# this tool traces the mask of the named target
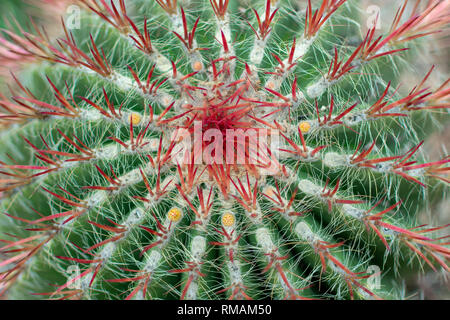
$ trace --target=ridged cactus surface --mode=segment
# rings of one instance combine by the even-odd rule
[[[69,15],[62,20],[58,36],[49,37],[44,26],[32,25],[32,32],[2,30],[0,60],[20,66],[0,98],[0,293],[9,299],[406,299],[402,284],[406,276],[425,270],[448,273],[449,250],[445,238],[445,226],[422,225],[417,216],[433,201],[446,198],[450,157],[429,159],[421,152],[425,138],[448,124],[449,80],[430,86],[431,76],[439,72],[432,65],[405,85],[400,78],[403,70],[413,71],[425,41],[449,27],[449,1],[418,1],[415,6],[405,1],[384,33],[374,27],[362,32],[359,0],[292,1],[182,0],[80,0],[67,2],[80,8],[78,26]]]

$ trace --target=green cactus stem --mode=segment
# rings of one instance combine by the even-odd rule
[[[449,26],[450,14],[445,0],[400,6],[390,29],[384,33],[373,27],[362,33],[359,1],[229,0],[71,0],[80,10],[64,18],[57,37],[47,36],[46,28],[35,23],[33,32],[1,30],[2,60],[21,63],[0,99],[0,295],[12,299],[404,299],[403,277],[430,269],[448,274],[449,249],[442,234],[447,226],[422,226],[417,216],[434,201],[446,198],[450,157],[430,160],[421,153],[425,138],[448,124],[449,80],[436,87],[429,84],[435,67],[429,64],[429,71],[421,74],[410,88],[399,79],[404,70],[413,68],[423,41]],[[79,18],[79,29],[68,22]]]

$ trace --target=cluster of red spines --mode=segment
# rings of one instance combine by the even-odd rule
[[[443,167],[443,165],[450,162],[450,156],[445,156],[442,160],[426,164],[425,175],[438,179],[446,183],[450,183],[450,179],[445,177],[446,176],[441,176],[444,174],[448,174],[449,170],[450,172],[450,167]],[[419,165],[416,166],[420,166],[420,163]]]
[[[213,241],[209,243],[212,245],[221,246],[225,246],[226,254],[231,262],[234,262],[236,252],[235,251],[234,246],[238,244],[240,239],[242,238],[242,235],[234,236],[236,237],[232,236],[236,233],[236,229],[234,229],[230,232],[229,232],[222,226],[220,230],[216,229],[214,230],[218,233],[224,237],[226,239],[223,241]]]
[[[158,169],[157,178],[155,186],[153,190],[152,189],[148,180],[141,168],[139,168],[140,173],[143,181],[146,187],[147,192],[150,197],[150,199],[146,198],[147,197],[134,196],[135,199],[139,199],[140,200],[147,203],[152,203],[152,201],[158,202],[163,196],[167,194],[168,190],[167,188],[172,181],[172,180],[168,181],[163,187],[161,184],[161,168],[159,165]]]
[[[359,282],[358,280],[362,280],[367,279],[374,276],[374,274],[368,274],[364,271],[362,272],[355,273],[351,272],[349,275],[348,273],[343,275],[345,281],[349,290],[349,292],[351,299],[354,299],[354,288],[352,287],[356,287],[375,299],[380,300],[381,298],[375,294]]]
[[[49,292],[36,293],[32,293],[32,295],[39,296],[50,296],[51,299],[54,296],[62,296],[57,300],[81,300],[84,295],[83,289],[71,289],[71,287],[75,285],[78,281],[92,273],[96,269],[92,268],[88,268],[78,275],[72,279],[68,280],[64,285],[58,286],[56,290]],[[66,259],[61,259],[64,260]]]
[[[18,169],[19,168],[13,168],[7,171],[0,171],[0,198],[8,192],[13,190],[18,187],[27,185],[32,179],[28,173]],[[37,166],[33,167],[29,166],[24,169],[28,170],[30,167],[34,169],[41,170],[45,170],[45,167]],[[0,167],[9,166],[5,162],[0,161]],[[8,157],[14,161],[10,156]]]
[[[102,47],[99,52],[99,50],[93,39],[92,35],[90,35],[90,43],[89,50],[92,56],[92,58],[77,46],[77,45],[72,38],[66,40],[62,39],[61,41],[70,49],[70,53],[68,53],[68,57],[63,60],[64,62],[67,58],[69,59],[66,64],[79,66],[84,67],[96,73],[105,78],[108,78],[113,75],[114,71],[112,66],[108,60],[104,51]]]
[[[28,94],[28,90],[24,88],[23,89],[27,96],[14,97],[13,99],[18,105],[12,105],[15,117],[22,119],[27,118],[38,118],[50,116],[73,118],[79,117],[80,113],[80,109],[71,92],[67,83],[64,84],[70,97],[66,98],[50,79],[46,77],[54,92],[54,97],[57,99],[58,103],[52,104],[38,100],[35,97]],[[19,111],[24,108],[28,113],[25,114]]]
[[[228,299],[229,300],[235,300],[233,299],[240,300],[254,300],[244,291],[248,289],[249,288],[245,286],[241,283],[236,284],[234,283],[228,287],[220,290],[216,292],[218,294],[226,292],[231,290],[231,294]]]
[[[346,0],[323,0],[320,8],[315,11],[313,15],[312,10],[311,0],[308,0],[308,4],[306,12],[306,18],[305,22],[304,35],[305,39],[309,39],[313,38],[325,23],[338,8],[346,2]]]
[[[150,155],[147,155],[147,159],[149,160],[149,164],[153,167],[152,168],[160,170],[163,166],[167,165],[173,158],[173,156],[172,152],[175,146],[175,141],[172,141],[165,151],[163,151],[163,135],[160,136],[160,137],[157,154],[155,158]]]
[[[186,165],[185,164],[186,170],[184,174],[182,168],[178,163],[177,167],[179,179],[178,190],[186,194],[190,194],[194,190],[195,190],[199,183],[199,180],[206,168],[204,168],[200,173],[198,165],[197,167],[194,162],[192,162]]]
[[[59,129],[57,129],[58,132],[70,146],[75,148],[80,153],[76,153],[62,152],[51,150],[40,150],[44,153],[60,156],[69,157],[69,159],[64,160],[67,162],[88,161],[94,158],[94,151],[83,143],[80,138],[75,135],[72,136],[77,142],[70,138]]]
[[[343,278],[346,283],[348,287],[350,296],[353,301],[354,297],[354,286],[365,292],[367,294],[376,299],[382,299],[375,294],[359,282],[359,280],[367,279],[376,275],[366,274],[366,271],[360,272],[353,272],[344,264],[330,252],[331,249],[335,249],[341,247],[344,243],[344,241],[337,243],[331,243],[321,240],[316,240],[311,244],[315,252],[319,256],[321,263],[321,274],[327,271],[327,260],[333,264]]]
[[[125,142],[118,138],[113,136],[109,137],[108,139],[112,140],[118,143],[126,149],[133,151],[139,151],[149,144],[149,141],[145,141],[144,138],[149,129],[151,122],[151,118],[148,123],[144,129],[140,131],[136,137],[135,139],[134,134],[135,136],[133,125],[132,116],[130,116],[129,127],[129,142]]]
[[[124,0],[119,0],[119,8],[117,8],[115,3],[111,0],[111,6],[109,6],[105,0],[99,0],[101,4],[100,6],[96,0],[79,0],[83,3],[92,11],[98,15],[122,33],[126,34],[130,31],[129,28],[129,21]],[[106,10],[106,14],[102,12]]]
[[[223,20],[227,11],[229,0],[210,0],[211,5],[215,14],[219,19]]]
[[[421,103],[429,94],[426,89],[418,89],[417,87],[412,91],[405,97],[392,102],[384,101],[389,91],[391,83],[389,82],[380,98],[365,111],[366,115],[370,118],[389,117],[405,117],[408,115],[402,110],[408,109],[410,105],[415,105]]]
[[[138,87],[142,92],[144,94],[156,96],[157,92],[157,91],[168,79],[169,78],[164,78],[160,81],[161,80],[157,79],[152,82],[151,83],[153,73],[155,69],[156,65],[153,65],[148,74],[146,80],[143,84],[142,82],[139,78],[136,72],[129,66],[128,67]]]
[[[32,224],[44,222],[62,218],[69,217],[60,223],[64,225],[85,213],[89,209],[89,205],[85,200],[81,199],[62,187],[58,186],[58,189],[62,191],[67,196],[57,194],[57,193],[51,191],[44,187],[42,187],[44,191],[48,193],[65,204],[71,207],[71,209],[51,215],[43,217],[39,219],[34,220]]]
[[[268,257],[269,262],[262,271],[262,273],[268,272],[272,269],[278,273],[280,277],[287,289],[284,298],[286,300],[312,300],[301,296],[296,292],[298,291],[306,289],[306,287],[297,289],[293,287],[291,283],[287,277],[285,269],[283,268],[282,261],[286,260],[290,255],[281,256],[279,252],[279,248],[274,248],[272,252],[263,254]]]
[[[333,117],[333,112],[335,103],[334,102],[334,96],[332,96],[329,108],[328,115],[324,115],[323,118],[321,118],[317,101],[315,103],[315,107],[319,126],[326,126],[330,127],[338,125],[343,125],[349,129],[354,130],[348,126],[346,126],[342,120],[346,116],[359,104],[355,103],[349,107],[345,108],[339,115]]]
[[[35,60],[34,56],[29,53],[19,46],[14,43],[7,40],[4,37],[0,36],[0,60],[2,63],[2,71],[1,69],[2,76],[6,76],[8,73],[4,68],[8,68],[8,71],[14,70],[20,68],[21,64],[28,62],[32,62]]]
[[[175,83],[178,87],[178,88],[181,93],[186,93],[192,100],[193,98],[190,92],[194,92],[196,90],[207,90],[204,88],[200,87],[189,84],[186,80],[194,76],[199,72],[195,71],[183,76],[179,77],[180,76],[177,71],[176,64],[172,61],[171,60],[172,66],[172,79],[176,79]],[[214,65],[214,61],[213,60],[212,65]]]
[[[105,0],[99,0],[101,4],[98,4],[97,1],[87,0],[79,0],[83,3],[93,12],[125,36],[130,37],[130,38],[138,49],[148,55],[150,55],[154,52],[147,23],[147,19],[145,19],[144,27],[144,31],[141,32],[131,18],[127,14],[125,2],[124,0],[119,0],[119,7],[118,9],[114,1],[110,2],[109,6]]]
[[[228,196],[231,187],[231,183],[229,178],[232,167],[231,165],[227,164],[215,164],[215,163],[207,167],[209,176],[213,178],[216,183],[218,188],[223,195],[226,200],[230,199],[229,198],[229,194]]]
[[[104,225],[88,220],[88,223],[101,229],[107,231],[111,232],[115,235],[92,246],[86,249],[88,252],[100,247],[108,243],[117,241],[123,238],[128,229],[126,226],[122,225],[116,223],[110,219],[106,219],[114,226],[110,226]]]
[[[81,153],[75,153],[52,150],[42,136],[42,134],[40,137],[46,149],[40,149],[26,138],[23,138],[26,143],[35,151],[34,156],[45,164],[41,165],[30,165],[8,164],[0,161],[0,168],[9,169],[9,172],[4,171],[0,172],[3,175],[11,177],[10,179],[1,179],[5,181],[1,181],[5,186],[0,188],[0,191],[9,191],[21,185],[27,184],[33,179],[61,169],[64,162],[86,161],[91,160],[94,156],[93,151],[88,147],[75,135],[74,136],[78,143],[77,143],[64,134],[61,130],[57,129],[58,132],[68,144],[80,152]],[[24,173],[30,171],[38,171],[35,173]],[[63,160],[57,157],[69,157]],[[15,162],[11,156],[10,159]]]
[[[272,21],[278,9],[275,9],[271,14],[271,0],[267,0],[266,3],[265,13],[264,20],[261,20],[260,16],[259,15],[255,9],[253,9],[255,15],[258,23],[258,31],[254,29],[254,27],[248,22],[247,22],[254,32],[258,39],[264,41],[272,29],[271,26]]]
[[[320,240],[318,240],[314,242],[314,249],[315,253],[319,255],[321,262],[322,267],[321,274],[326,271],[327,267],[326,262],[326,258],[330,260],[337,266],[344,271],[349,274],[355,274],[352,272],[336,258],[329,252],[329,249],[333,249],[341,246],[345,243],[344,242],[336,243],[335,244]]]
[[[374,39],[375,32],[376,28],[374,27],[369,29],[364,39],[354,52],[357,57],[363,61],[368,62],[377,58],[389,55],[408,50],[408,48],[392,49],[393,50],[384,51],[380,50],[388,43],[389,37],[388,37],[383,40],[383,36],[379,36],[378,38]]]
[[[260,102],[259,105],[261,107],[272,107],[276,109],[265,115],[259,120],[254,119],[262,123],[263,119],[271,116],[276,113],[281,111],[285,108],[288,108],[289,114],[290,115],[291,108],[294,104],[294,103],[298,101],[297,92],[297,78],[296,76],[291,86],[291,97],[287,97],[276,91],[268,87],[264,88],[269,92],[282,100],[283,101],[277,102]],[[271,127],[270,123],[265,125]]]
[[[393,231],[398,238],[415,253],[421,258],[434,270],[436,270],[432,263],[424,254],[421,250],[423,249],[429,254],[447,271],[449,271],[449,266],[437,255],[439,254],[443,256],[447,261],[450,257],[450,250],[445,247],[446,243],[436,244],[435,242],[443,238],[432,239],[423,235],[422,234],[440,230],[449,226],[447,225],[439,227],[416,230],[417,229],[422,228],[427,225],[422,225],[407,229],[382,221],[384,215],[398,207],[401,203],[401,201],[398,202],[378,213],[374,214],[369,214],[385,199],[381,199],[374,206],[364,213],[362,220],[366,226],[367,230],[372,229],[377,235],[386,247],[387,251],[391,249],[383,233],[379,228],[384,228],[388,230]]]
[[[218,58],[211,61],[211,65],[213,72],[213,77],[214,81],[217,81],[219,76],[221,75],[230,77],[231,75],[230,62],[236,59],[236,56],[230,56],[230,49],[227,40],[222,30],[221,32],[222,44],[224,52],[223,56]],[[219,99],[221,99],[221,93],[218,89],[226,83],[222,82],[217,84],[214,84],[212,90],[216,90]],[[220,71],[217,70],[217,64],[221,65]]]
[[[231,263],[235,263],[235,259],[238,254],[237,249],[238,244],[242,237],[242,235],[235,235],[237,231],[235,227],[232,231],[228,231],[222,225],[220,230],[216,229],[215,230],[217,233],[224,237],[224,241],[213,241],[208,244],[218,246],[224,247],[225,253]],[[252,298],[244,291],[248,289],[240,280],[238,283],[234,282],[229,286],[215,293],[218,294],[226,292],[231,290],[231,293],[228,299],[231,300],[235,299],[239,299],[252,300]]]
[[[371,145],[363,150],[358,154],[359,149],[360,150],[362,143],[360,142],[354,153],[350,156],[350,163],[351,165],[355,165],[359,167],[372,168],[376,168],[376,164],[390,161],[395,160],[399,158],[399,156],[394,156],[384,157],[373,159],[366,159],[373,150],[376,144],[376,140],[374,140]]]
[[[130,300],[141,290],[144,297],[147,295],[147,290],[151,280],[151,276],[152,274],[153,273],[142,270],[136,270],[125,268],[121,268],[122,270],[130,272],[137,273],[138,275],[139,276],[124,278],[113,279],[109,279],[105,280],[108,282],[115,283],[120,283],[129,282],[138,283],[135,287],[128,295],[125,299],[126,300]]]
[[[169,270],[169,273],[189,273],[189,275],[181,294],[180,300],[183,300],[186,296],[189,287],[196,278],[201,277],[205,277],[206,275],[205,274],[201,272],[201,267],[203,264],[203,262],[196,262],[186,261],[187,267],[183,269],[179,269]]]
[[[433,91],[423,87],[426,81],[427,81],[435,67],[436,66],[432,66],[420,84],[416,86],[410,91],[409,96],[412,97],[418,97],[411,100],[401,106],[402,110],[410,111],[430,109],[446,109],[450,107],[449,98],[450,100],[450,79],[447,79],[443,84]]]
[[[269,74],[276,75],[280,77],[281,77],[293,69],[297,64],[294,60],[294,56],[296,44],[296,37],[295,39],[294,37],[292,46],[288,56],[287,65],[286,65],[278,55],[274,53],[271,53],[273,57],[278,61],[279,67],[277,67],[275,72],[265,72],[265,74]],[[295,79],[294,83],[298,82]],[[294,95],[294,92],[291,93]]]
[[[173,15],[177,14],[177,0],[156,0],[156,1],[169,15]]]
[[[405,11],[408,1],[405,0],[403,5],[397,10],[396,15],[392,24],[390,32],[391,36],[388,40],[391,45],[407,42],[419,38],[435,33],[440,32],[446,24],[447,26],[450,21],[450,16],[448,12],[449,5],[447,1],[441,1],[429,0],[425,8],[422,12],[419,12],[420,1],[416,1],[415,5],[407,22],[399,26],[401,20]]]
[[[30,106],[14,99],[13,98],[14,102],[9,101],[6,96],[0,93],[0,107],[6,111],[6,113],[0,113],[0,120],[3,122],[8,124],[20,122],[26,120],[35,118],[39,116],[37,110]],[[12,74],[13,79],[17,85],[28,98],[36,98],[29,90],[25,88],[17,78]],[[13,95],[15,95],[13,89],[12,91]]]
[[[143,249],[141,252],[141,256],[146,252],[151,249],[160,245],[166,240],[168,239],[168,235],[174,226],[173,222],[171,220],[167,227],[163,226],[159,220],[156,216],[152,210],[152,214],[154,218],[157,228],[158,229],[154,230],[148,227],[140,225],[139,227],[151,234],[157,237],[157,239],[153,242],[146,246],[145,245]]]
[[[187,50],[191,51],[196,50],[204,50],[204,48],[194,48],[194,38],[195,34],[200,18],[201,17],[197,18],[193,26],[191,31],[188,31],[186,16],[184,11],[182,7],[181,8],[181,14],[182,18],[184,35],[182,36],[174,30],[173,32],[181,41],[183,43]]]
[[[450,260],[450,250],[444,246],[449,244],[448,242],[439,244],[433,242],[443,239],[448,238],[448,236],[444,236],[436,239],[431,239],[427,237],[422,237],[421,234],[427,233],[443,229],[449,226],[449,224],[440,227],[428,228],[422,228],[427,225],[422,225],[410,228],[408,232],[401,228],[395,227],[382,222],[379,224],[386,228],[389,228],[400,233],[400,238],[403,242],[406,245],[430,266],[435,272],[437,270],[428,258],[421,252],[421,248],[434,259],[445,270],[449,273],[450,269],[445,260]],[[444,259],[440,258],[438,255],[443,255]],[[416,231],[411,230],[421,229]]]
[[[327,204],[329,212],[333,211],[332,210],[332,205],[335,204],[360,204],[365,202],[361,200],[336,199],[338,198],[334,197],[339,189],[340,181],[340,179],[338,179],[333,189],[327,189],[328,183],[329,183],[329,179],[328,178],[320,196]]]
[[[57,129],[58,132],[69,147],[73,147],[77,152],[68,152],[55,150],[51,149],[43,137],[41,139],[45,148],[39,148],[24,137],[25,142],[35,151],[35,157],[44,162],[44,165],[25,165],[0,163],[0,167],[11,171],[1,171],[2,174],[11,178],[0,180],[4,186],[0,189],[1,192],[11,190],[19,186],[27,184],[30,180],[49,173],[60,170],[65,162],[83,162],[92,160],[96,158],[95,152],[85,144],[75,134],[72,139],[70,138],[59,129]],[[116,137],[108,137],[128,150],[140,152],[149,142],[144,140],[145,134],[149,128],[150,122],[135,138],[134,135],[133,123],[130,119],[130,142],[125,142]],[[160,170],[160,167],[166,165],[172,157],[171,153],[175,145],[174,141],[163,156],[162,153],[162,136],[161,138],[156,159],[153,159],[151,155],[146,155],[151,166]],[[117,177],[113,172],[114,178],[107,178],[108,181],[114,181],[114,186],[107,187],[115,190],[120,187],[117,181]],[[113,117],[98,106],[97,107],[103,111],[105,116]],[[101,169],[97,167],[102,176],[107,177]],[[111,105],[108,103],[112,112],[115,112]],[[25,173],[30,171],[38,171],[35,173]],[[96,187],[99,189],[105,187]]]
[[[43,170],[33,174],[27,177],[31,179],[60,169],[62,163],[59,159],[54,156],[50,154],[49,156],[45,155],[45,151],[49,150],[40,150],[26,138],[23,138],[28,145],[32,147],[32,149],[36,152],[35,155],[36,158],[43,161],[45,164],[44,166],[28,165],[9,165],[3,164],[2,167],[7,169],[30,170]],[[47,148],[49,149],[49,147],[42,136],[40,135],[41,139]]]
[[[326,79],[331,82],[336,81],[344,76],[344,75],[349,73],[353,69],[357,68],[357,65],[353,63],[357,57],[358,49],[354,51],[350,57],[345,60],[345,59],[339,61],[339,57],[337,48],[335,46],[334,51],[334,56],[330,64],[329,69],[326,75]]]
[[[184,199],[191,209],[195,214],[196,220],[191,223],[191,226],[204,225],[204,223],[209,217],[211,209],[213,205],[213,198],[212,200],[213,192],[213,188],[211,188],[206,199],[206,201],[203,193],[203,189],[197,186],[197,193],[200,207],[197,209],[191,202],[181,186],[179,184],[175,184],[176,187]]]
[[[37,220],[33,221],[4,213],[12,219],[31,225],[26,230],[39,233],[23,238],[21,238],[12,234],[6,234],[15,240],[8,240],[0,239],[0,243],[4,243],[4,246],[0,247],[0,253],[7,255],[13,254],[13,256],[0,262],[0,268],[13,264],[13,266],[4,271],[0,272],[0,283],[5,284],[5,287],[0,287],[0,297],[4,294],[8,288],[18,277],[26,266],[27,262],[38,253],[40,249],[54,237],[60,230],[59,226],[53,223],[49,224],[43,223],[49,220],[41,221]],[[33,209],[37,214],[41,215],[39,212]]]
[[[298,187],[293,191],[289,201],[286,202],[281,195],[281,192],[279,188],[278,182],[275,182],[276,190],[273,190],[272,194],[262,193],[262,195],[269,199],[271,201],[275,204],[275,207],[273,207],[273,210],[282,214],[285,214],[290,217],[297,216],[303,216],[306,211],[298,212],[293,208],[294,200],[295,202],[295,197],[298,191]]]
[[[88,264],[89,266],[84,272],[80,274],[80,279],[85,276],[92,274],[90,281],[88,286],[91,287],[97,275],[103,266],[106,261],[101,257],[97,254],[94,254],[86,250],[85,250],[73,243],[71,243],[83,253],[93,257],[89,259],[82,258],[78,258],[63,256],[55,256],[56,258],[67,261],[71,261],[83,264]],[[57,289],[54,294],[58,294],[61,290],[65,288],[64,285]],[[73,280],[74,279],[70,279],[66,284]]]
[[[411,149],[403,155],[384,157],[372,159],[367,159],[368,155],[371,153],[375,146],[375,139],[369,147],[357,154],[361,147],[361,143],[360,142],[356,150],[350,158],[350,164],[355,166],[376,169],[376,165],[382,163],[389,163],[386,172],[392,172],[410,181],[412,181],[426,188],[426,185],[411,175],[406,172],[410,171],[424,169],[423,176],[430,175],[445,182],[445,181],[449,180],[439,175],[449,172],[450,167],[441,167],[445,164],[450,162],[448,156],[441,160],[427,163],[417,164],[417,161],[410,161],[410,159],[418,150],[422,146],[423,141]]]
[[[35,209],[31,209],[42,218],[31,220],[18,217],[5,213],[9,217],[15,220],[25,223],[29,225],[25,230],[40,233],[33,236],[22,238],[13,235],[9,235],[17,241],[5,240],[0,241],[7,244],[0,248],[0,252],[5,254],[18,253],[18,254],[1,262],[0,267],[7,266],[12,264],[12,267],[1,273],[0,278],[7,286],[0,293],[0,295],[4,294],[9,286],[15,281],[28,261],[38,253],[42,247],[57,235],[62,229],[61,227],[84,213],[88,210],[88,206],[85,201],[77,197],[65,189],[58,186],[59,189],[64,192],[67,196],[62,196],[43,187],[44,191],[50,194],[63,203],[72,207],[72,209],[47,216],[45,216]],[[61,291],[67,287],[70,283],[62,286],[55,294],[62,293]],[[57,223],[55,219],[66,218],[63,222]],[[45,293],[37,295],[47,295]],[[16,249],[7,250],[15,247]]]
[[[126,226],[116,223],[110,219],[106,219],[115,226],[109,226],[101,224],[88,220],[88,223],[101,229],[117,234],[86,249],[83,249],[72,242],[73,245],[84,253],[93,257],[93,259],[73,258],[75,257],[55,256],[61,260],[72,261],[84,264],[89,264],[90,266],[78,276],[68,281],[63,285],[58,287],[58,289],[53,292],[43,293],[35,293],[35,295],[62,295],[62,299],[67,299],[73,297],[82,298],[84,291],[80,288],[66,291],[62,291],[67,288],[84,277],[93,274],[89,283],[89,287],[91,287],[98,273],[106,262],[105,259],[101,258],[98,253],[94,254],[89,252],[111,242],[115,242],[121,240],[125,235],[128,230]],[[56,216],[52,218],[60,218]]]
[[[83,189],[98,190],[113,191],[117,191],[123,186],[121,182],[119,177],[117,176],[112,167],[112,165],[110,165],[110,169],[112,176],[113,177],[111,177],[102,170],[98,165],[94,165],[101,176],[105,178],[109,184],[110,185],[104,186],[95,185],[89,186],[85,186],[81,188]]]
[[[246,174],[247,180],[247,189],[242,183],[240,178],[237,178],[239,186],[231,178],[231,181],[238,192],[239,196],[231,195],[247,212],[251,213],[250,216],[255,219],[258,215],[255,211],[257,208],[258,183],[256,180],[253,187],[253,191],[251,185],[248,173]]]
[[[300,146],[298,145],[280,131],[280,133],[282,136],[290,146],[294,148],[294,150],[284,149],[280,148],[279,150],[285,152],[296,155],[297,156],[301,158],[306,159],[314,158],[319,151],[327,147],[326,145],[319,146],[315,148],[311,151],[308,150],[303,134],[299,126],[297,129],[301,141],[301,145]]]
[[[2,30],[6,36],[12,40],[8,40],[4,37],[0,37],[0,42],[2,45],[0,52],[0,56],[5,66],[9,65],[18,68],[18,63],[29,62],[33,62],[37,59],[42,59],[52,61],[56,61],[56,57],[60,52],[54,47],[50,43],[46,30],[37,26],[33,19],[30,19],[31,27],[33,33],[24,31],[17,20],[15,24],[21,35],[20,36],[8,30]]]
[[[110,77],[114,72],[111,65],[102,49],[98,49],[91,35],[90,36],[90,49],[91,57],[78,47],[74,39],[72,34],[68,31],[64,22],[62,22],[65,38],[57,40],[58,47],[52,44],[46,35],[45,30],[41,31],[33,22],[34,34],[22,31],[22,37],[16,35],[9,31],[5,31],[8,36],[12,38],[13,43],[3,39],[9,49],[13,48],[15,54],[30,60],[41,59],[74,67],[84,67],[93,71],[106,78]],[[137,48],[147,54],[153,53],[153,50],[148,30],[147,28],[142,34],[131,19],[127,16],[123,0],[120,0],[120,11],[111,0],[111,7],[103,0],[101,0],[102,5],[91,1],[84,1],[89,8],[114,27],[131,38]],[[110,16],[105,15],[102,11],[106,11]]]
[[[449,21],[450,17],[445,15],[436,17],[435,14],[429,15],[438,7],[438,3],[431,4],[431,1],[424,13],[412,15],[408,21],[399,26],[399,22],[401,18],[404,9],[408,1],[405,1],[403,8],[398,12],[391,29],[388,35],[383,38],[383,36],[374,39],[375,32],[375,28],[370,28],[361,44],[356,48],[348,59],[339,61],[337,49],[335,47],[334,57],[331,62],[326,78],[329,81],[337,80],[357,67],[358,60],[368,62],[375,59],[407,50],[407,48],[384,50],[387,46],[392,46],[407,42],[437,32],[435,27]],[[430,19],[429,23],[422,23],[426,17],[435,16]],[[327,1],[323,1],[322,6],[326,5]],[[307,25],[310,23],[307,18]]]
[[[421,169],[425,169],[425,175],[430,174],[439,179],[446,182],[446,178],[442,177],[437,174],[442,174],[450,171],[450,167],[441,168],[441,166],[445,164],[450,162],[449,156],[441,160],[422,164],[417,164],[417,161],[410,161],[411,158],[418,150],[423,144],[423,141],[419,143],[419,144],[412,148],[402,156],[397,159],[394,163],[391,171],[401,176],[407,180],[415,182],[424,187],[426,185],[420,181],[406,172]]]

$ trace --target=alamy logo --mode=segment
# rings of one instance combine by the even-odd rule
[[[379,266],[375,265],[370,265],[367,270],[368,275],[369,274],[373,274],[367,280],[367,286],[369,290],[376,290],[381,288],[381,277],[380,279],[381,274],[381,270]]]
[[[67,29],[72,30],[77,30],[81,28],[81,10],[79,6],[75,5],[70,5],[72,6],[67,7],[66,13],[67,15],[65,21],[65,22]]]
[[[371,5],[367,7],[366,12],[369,16],[367,19],[367,28],[369,29],[373,29],[380,30],[381,28],[380,16],[381,8],[375,5]]]

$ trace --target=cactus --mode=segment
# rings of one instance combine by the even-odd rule
[[[6,33],[30,32],[36,24],[45,21],[47,30],[51,29],[52,22],[60,16],[71,2],[70,0],[5,0],[0,3],[0,8],[1,12],[7,12],[9,15],[3,15],[0,19],[0,28],[5,30]],[[28,62],[33,61],[33,56],[25,54],[26,52],[7,39],[0,37],[1,46],[0,47],[0,86],[4,86],[6,80],[11,72],[17,72],[22,66]]]
[[[406,299],[403,280],[408,275],[430,269],[447,274],[450,251],[439,234],[445,227],[421,225],[417,216],[433,202],[446,197],[450,157],[428,160],[420,151],[425,137],[446,125],[449,102],[448,80],[440,86],[429,86],[434,67],[423,73],[411,88],[400,87],[401,71],[413,68],[424,40],[449,25],[448,1],[428,1],[409,8],[407,1],[399,8],[389,31],[379,35],[374,27],[363,33],[356,18],[360,9],[356,0],[291,1],[185,0],[80,0],[80,29],[72,28],[63,19],[59,37],[47,37],[45,29],[35,24],[33,32],[3,32],[2,44],[28,64],[12,77],[9,93],[0,94],[0,181],[1,203],[0,292],[10,299],[370,299]]]

